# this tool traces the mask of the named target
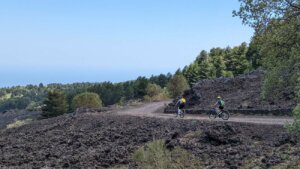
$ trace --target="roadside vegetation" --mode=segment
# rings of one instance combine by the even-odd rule
[[[30,119],[26,119],[24,120],[18,120],[10,124],[8,124],[6,128],[8,129],[12,128],[16,128],[30,123],[34,120]]]
[[[300,11],[300,0],[258,0],[254,1],[244,0],[240,0],[241,5],[239,10],[233,12],[234,16],[237,16],[241,18],[244,24],[254,27],[255,33],[250,44],[251,51],[258,54],[252,56],[251,59],[254,63],[261,63],[262,67],[267,71],[263,85],[263,91],[262,95],[265,99],[277,97],[285,91],[293,91],[295,96],[298,97],[298,106],[294,109],[293,114],[296,121],[290,126],[290,130],[294,133],[300,133],[300,88]]]
[[[181,168],[190,169],[202,169],[203,167],[197,158],[189,152],[181,148],[177,147],[172,150],[167,149],[165,144],[165,140],[156,140],[145,145],[136,150],[132,156],[132,160],[139,166],[146,169],[183,169]]]

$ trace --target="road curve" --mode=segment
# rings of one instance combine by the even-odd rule
[[[168,102],[152,102],[154,103],[149,103],[135,107],[116,111],[115,113],[119,115],[127,115],[143,117],[165,118],[176,118],[174,114],[165,114],[163,113],[163,109]],[[227,121],[231,122],[248,123],[276,125],[282,125],[289,124],[293,122],[293,119],[290,117],[267,116],[244,116],[231,115],[231,117]],[[192,119],[206,121],[213,121],[207,117],[209,116],[200,115],[188,114],[183,118],[186,119]],[[215,121],[223,121],[222,119],[218,118],[213,120]]]

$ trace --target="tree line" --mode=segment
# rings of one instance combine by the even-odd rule
[[[97,83],[84,83],[62,84],[51,84],[45,85],[41,84],[37,85],[17,86],[8,88],[0,88],[0,111],[4,111],[12,109],[25,109],[35,111],[41,110],[41,108],[45,105],[45,101],[55,91],[58,97],[59,94],[63,94],[67,104],[68,104],[67,112],[71,112],[75,109],[71,106],[73,100],[76,95],[87,92],[95,93],[101,98],[101,105],[106,106],[117,104],[122,104],[130,100],[149,100],[149,101],[169,98],[169,96],[174,96],[173,90],[177,90],[177,95],[181,94],[188,86],[186,81],[182,81],[187,84],[181,86],[181,89],[172,86],[177,84],[178,75],[173,75],[169,73],[167,74],[161,74],[157,76],[152,76],[149,78],[143,77],[139,77],[135,80],[118,83],[107,82]],[[181,80],[185,80],[183,76],[180,76]],[[175,79],[176,83],[172,83]]]
[[[250,49],[246,43],[242,43],[241,45],[231,48],[232,47],[220,48],[213,48],[208,52],[203,50],[190,65],[185,66],[182,70],[178,69],[174,74],[162,74],[148,78],[141,76],[134,80],[118,83],[107,82],[97,83],[84,83],[62,84],[54,84],[56,83],[45,85],[41,84],[37,85],[18,86],[7,88],[0,88],[0,111],[5,111],[11,109],[41,110],[41,107],[44,106],[44,100],[46,99],[50,92],[55,90],[64,93],[68,105],[72,105],[73,98],[77,95],[84,92],[89,92],[98,94],[104,107],[107,106],[124,102],[131,100],[143,100],[150,101],[164,99],[181,95],[184,90],[189,88],[202,79],[211,79],[221,77],[232,77],[249,71],[257,67],[260,63],[250,60],[254,57],[250,54],[257,54],[253,50],[249,53]],[[67,112],[71,112],[75,109],[71,106],[68,106]]]
[[[196,58],[191,64],[184,67],[182,71],[183,75],[185,76],[188,81],[190,86],[192,86],[200,80],[203,79],[212,79],[222,77],[233,77],[250,71],[259,67],[260,63],[257,61],[251,61],[252,55],[257,54],[253,50],[249,50],[248,46],[245,42],[240,45],[232,48],[231,47],[221,48],[213,48],[208,52],[203,49]]]

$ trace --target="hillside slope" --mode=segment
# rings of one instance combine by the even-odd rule
[[[292,109],[296,105],[294,93],[292,91],[286,90],[285,92],[277,94],[280,96],[276,99],[269,99],[263,100],[261,96],[261,92],[262,82],[264,74],[262,71],[257,70],[248,74],[241,75],[234,78],[220,78],[212,80],[202,80],[195,84],[193,88],[185,92],[187,99],[187,108],[190,109],[192,108],[197,109],[211,109],[211,105],[216,102],[216,97],[220,95],[224,99],[226,104],[226,108],[232,110],[269,110]],[[171,109],[174,104],[175,100],[170,106]]]

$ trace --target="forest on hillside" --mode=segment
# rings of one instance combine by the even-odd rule
[[[175,75],[184,78],[179,80],[187,81],[187,86],[182,88],[186,89],[193,86],[198,81],[202,79],[211,79],[221,77],[231,77],[248,72],[260,66],[259,59],[257,56],[251,56],[257,54],[251,45],[250,48],[245,42],[240,45],[232,48],[231,47],[221,48],[213,48],[209,51],[202,50],[191,64],[186,66],[182,70],[178,69],[174,74],[169,73],[167,74],[154,75],[149,78],[141,76],[134,80],[118,83],[105,82],[93,83],[54,84],[43,85],[45,84],[34,85],[30,84],[26,86],[17,86],[0,89],[0,111],[6,111],[12,109],[25,109],[31,111],[41,110],[43,103],[47,96],[48,92],[55,90],[62,91],[66,96],[68,104],[70,104],[75,95],[85,92],[90,92],[97,93],[100,97],[104,106],[107,106],[115,104],[121,104],[130,100],[144,100],[147,95],[147,86],[149,88],[149,84],[156,86],[156,90],[167,93],[168,97],[180,95],[180,93],[173,95],[168,88],[171,88],[170,84],[172,79],[174,79],[174,85],[181,83],[175,81]],[[73,111],[71,106],[68,111]]]

